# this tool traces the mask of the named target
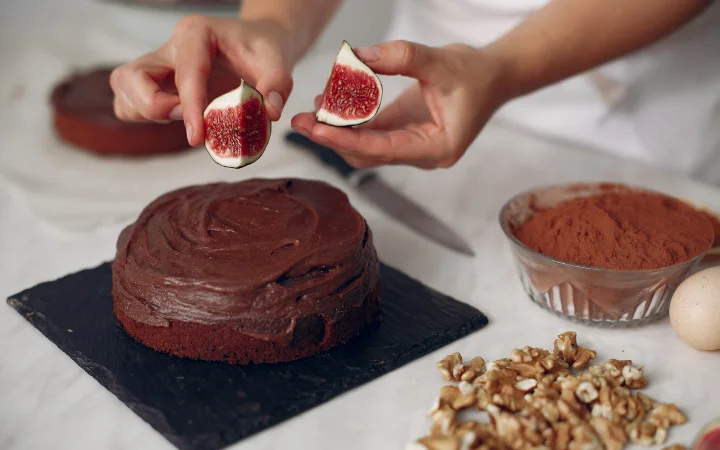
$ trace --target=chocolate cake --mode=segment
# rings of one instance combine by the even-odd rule
[[[371,322],[379,309],[379,264],[368,225],[342,192],[322,182],[296,179],[252,179],[242,182],[213,184],[183,188],[161,196],[144,209],[135,223],[126,228],[118,239],[116,256],[112,264],[114,311],[119,321],[129,334],[151,348],[183,357],[239,363],[272,363],[292,360],[318,353],[345,342]]]
[[[54,124],[58,136],[68,142],[82,148],[104,154],[145,155],[178,151],[189,147],[183,122],[177,121],[166,123],[121,121],[114,115],[113,104],[114,95],[108,82],[113,67],[101,67],[73,75],[56,86],[51,94],[51,102],[54,109]],[[213,99],[218,96],[237,87],[241,81],[227,69],[220,68],[214,70],[208,83],[209,99]]]

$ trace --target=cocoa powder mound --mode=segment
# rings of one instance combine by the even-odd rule
[[[713,248],[720,247],[720,220],[716,214],[707,212],[708,211],[702,211],[704,215],[705,215],[712,225],[714,230],[715,235],[713,244]]]
[[[656,269],[674,265],[691,259],[709,249],[713,243],[715,235],[712,225],[705,214],[678,200],[659,194],[643,192],[625,192],[621,193],[609,193],[566,201],[553,208],[542,211],[533,216],[515,231],[515,235],[522,243],[541,253],[559,260],[581,265],[619,270],[635,270]]]

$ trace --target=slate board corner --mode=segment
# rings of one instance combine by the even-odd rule
[[[184,359],[156,352],[136,342],[118,326],[112,308],[110,264],[105,264],[41,284],[9,297],[7,302],[82,368],[173,444],[182,449],[219,449],[277,424],[396,369],[487,325],[488,318],[473,307],[444,295],[388,266],[381,265],[382,295],[381,319],[348,343],[319,355],[289,363],[271,365],[241,366]]]

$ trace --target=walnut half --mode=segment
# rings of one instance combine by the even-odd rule
[[[510,356],[486,363],[482,357],[475,357],[466,366],[460,353],[450,354],[436,364],[445,380],[457,383],[443,387],[430,412],[433,422],[428,435],[409,445],[407,450],[622,450],[630,442],[643,445],[665,444],[670,427],[687,422],[685,415],[673,404],[661,403],[635,390],[644,388],[648,383],[642,368],[634,366],[632,361],[611,359],[601,365],[588,366],[597,353],[578,344],[576,333],[569,331],[559,335],[555,341],[553,352],[529,346],[512,350]],[[479,423],[471,420],[461,421],[458,417],[459,411],[473,407],[488,412],[490,423]],[[675,444],[664,450],[686,450],[683,446]],[[571,374],[570,366],[578,372]]]
[[[575,370],[581,370],[586,368],[591,360],[595,359],[597,355],[595,351],[582,347],[577,344],[577,336],[575,332],[569,331],[559,335],[554,342],[554,350],[553,354],[572,366]]]

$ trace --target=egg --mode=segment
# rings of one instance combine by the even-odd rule
[[[701,350],[720,350],[720,266],[699,271],[686,279],[678,286],[672,298],[669,312],[671,325],[678,337],[694,348]]]

